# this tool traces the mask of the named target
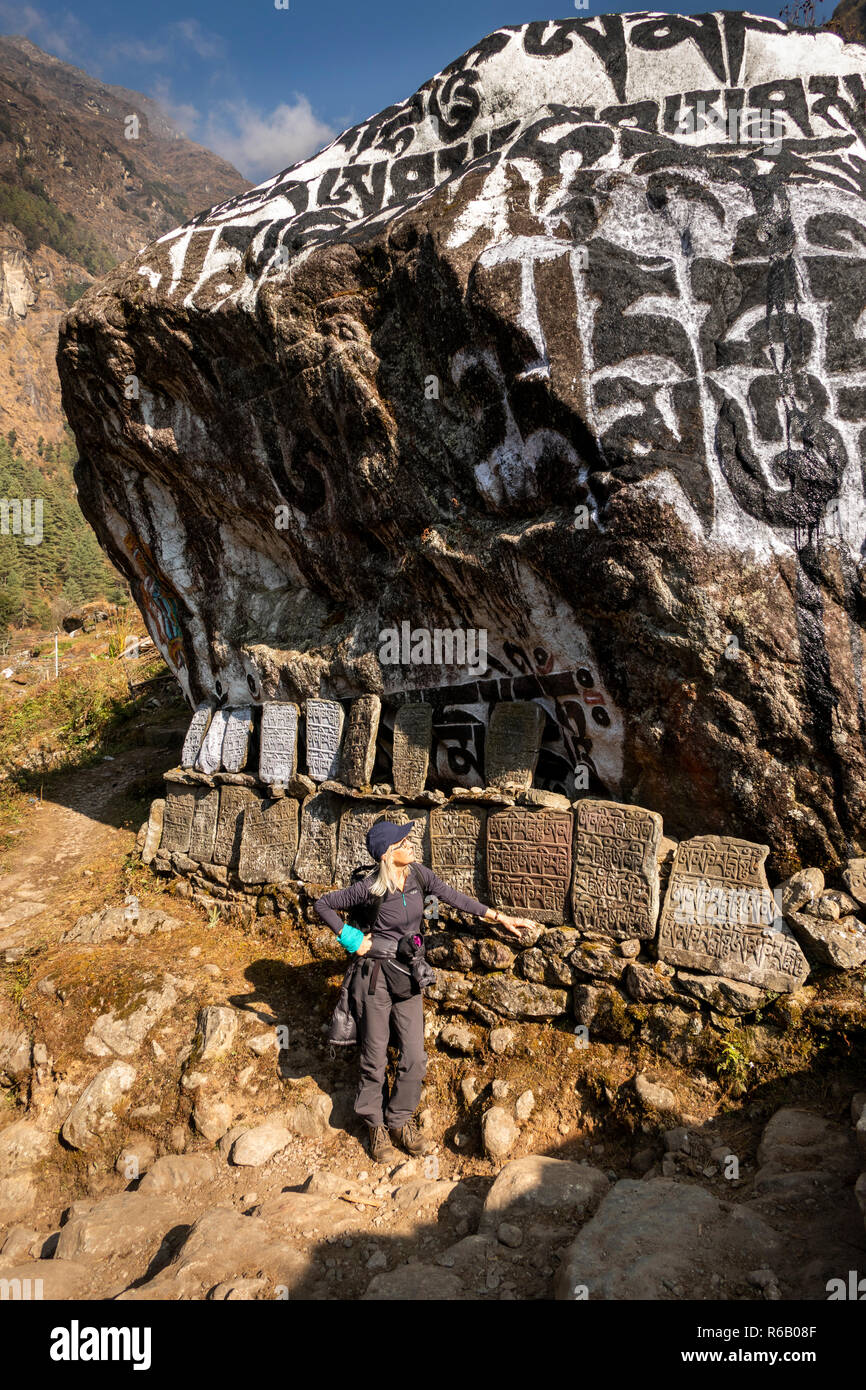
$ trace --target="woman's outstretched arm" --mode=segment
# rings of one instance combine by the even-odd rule
[[[536,925],[532,919],[526,918],[512,917],[484,904],[479,900],[458,891],[438,877],[433,870],[424,865],[418,864],[418,868],[422,873],[427,893],[434,894],[442,900],[460,911],[477,916],[487,921],[496,922],[513,931],[516,926]]]

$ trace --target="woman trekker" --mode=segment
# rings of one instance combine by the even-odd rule
[[[407,934],[421,931],[425,894],[433,894],[460,911],[500,924],[519,938],[521,927],[536,925],[531,919],[508,916],[452,888],[416,859],[409,837],[415,821],[398,825],[384,820],[376,822],[365,837],[368,851],[379,870],[343,889],[328,892],[316,900],[315,909],[350,954],[370,955],[357,969],[350,985],[361,1047],[360,1077],[353,1109],[369,1128],[369,1152],[374,1163],[390,1163],[400,1157],[388,1138],[397,1140],[409,1154],[422,1155],[431,1149],[413,1120],[428,1062],[424,1051],[423,994],[394,959],[398,942]],[[336,910],[345,912],[367,902],[379,905],[371,936],[340,920]],[[392,1022],[401,1048],[393,1091],[389,1096],[386,1077],[387,1053]]]

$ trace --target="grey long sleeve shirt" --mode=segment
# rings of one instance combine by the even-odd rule
[[[416,874],[424,886],[424,892],[420,891],[413,879],[407,876],[405,890],[388,893],[381,899],[376,899],[370,890],[375,874],[359,880],[347,887],[324,894],[314,902],[315,910],[338,937],[345,925],[336,912],[345,912],[361,903],[372,901],[381,903],[376,922],[376,932],[397,940],[406,933],[418,930],[422,922],[425,894],[433,894],[460,911],[482,917],[490,909],[478,900],[459,892],[443,881],[426,865],[415,863]]]

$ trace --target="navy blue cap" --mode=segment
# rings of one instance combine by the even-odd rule
[[[405,838],[411,831],[416,822],[410,821],[400,825],[387,821],[376,821],[366,835],[366,846],[370,855],[374,860],[379,861],[390,846]]]

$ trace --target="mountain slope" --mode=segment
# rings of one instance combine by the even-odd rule
[[[824,27],[846,39],[866,43],[866,0],[841,0],[840,4],[835,9],[830,19]]]
[[[0,434],[14,430],[24,446],[36,447],[39,437],[59,443],[64,431],[54,357],[59,321],[64,311],[95,277],[191,215],[251,186],[229,163],[178,134],[156,103],[136,92],[106,85],[18,37],[0,37]]]

